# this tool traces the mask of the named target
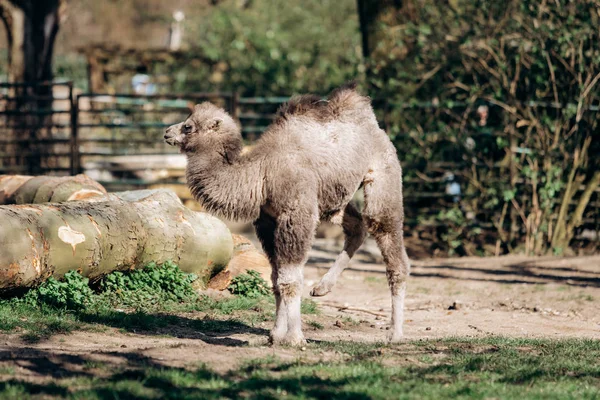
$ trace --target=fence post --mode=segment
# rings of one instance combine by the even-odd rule
[[[71,161],[71,175],[77,175],[80,171],[80,159],[79,148],[78,133],[79,95],[75,97],[73,93],[73,88],[71,87],[70,97],[71,105],[71,139],[70,143]]]
[[[232,94],[231,98],[230,107],[230,112],[232,116],[234,119],[238,119],[239,103],[239,93],[235,90]]]

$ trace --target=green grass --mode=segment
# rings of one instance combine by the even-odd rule
[[[273,319],[275,306],[272,296],[256,296],[252,297],[238,296],[216,300],[206,296],[198,296],[192,287],[193,276],[183,273],[171,262],[161,266],[151,265],[147,268],[129,273],[115,272],[96,285],[97,293],[90,290],[87,279],[72,271],[61,281],[51,279],[38,288],[30,291],[18,298],[0,300],[0,331],[18,333],[26,342],[35,342],[46,339],[56,334],[67,333],[77,330],[101,331],[111,327],[117,328],[122,332],[152,331],[156,334],[168,334],[168,327],[176,327],[189,330],[191,336],[194,329],[214,333],[224,332],[253,331],[257,325]],[[316,302],[303,302],[304,313],[314,314],[318,312]]]
[[[310,320],[306,322],[308,326],[315,330],[322,330],[324,329],[324,325],[318,322],[319,321]]]
[[[272,320],[274,312],[274,302],[266,297],[251,299],[235,297],[218,301],[207,297],[201,297],[184,303],[167,303],[159,310],[155,309],[150,312],[132,309],[119,311],[105,304],[96,304],[96,308],[88,308],[81,310],[69,310],[50,307],[38,307],[27,304],[8,301],[0,301],[0,331],[19,333],[22,339],[29,342],[35,342],[46,339],[56,334],[67,333],[77,330],[99,331],[111,327],[120,329],[122,333],[131,332],[149,331],[167,333],[170,327],[177,327],[189,330],[190,334],[195,330],[212,333],[244,331],[252,331],[260,322]],[[201,319],[197,319],[199,311],[205,314]]]
[[[311,299],[302,299],[301,308],[302,315],[303,314],[317,315],[321,313],[316,302]]]
[[[101,378],[86,375],[50,380],[44,384],[35,384],[13,379],[0,384],[0,398],[25,398],[29,395],[94,399],[117,398],[164,399],[235,399],[239,398],[262,399],[392,399],[600,399],[600,342],[592,340],[540,340],[499,338],[477,339],[455,339],[408,342],[398,345],[365,344],[336,342],[311,343],[301,357],[291,361],[285,361],[272,357],[250,360],[227,372],[219,373],[204,365],[185,369],[139,364],[109,368],[105,365],[100,366],[110,374]],[[303,356],[308,353],[317,354],[335,350],[339,355],[334,362],[324,355],[321,360]]]

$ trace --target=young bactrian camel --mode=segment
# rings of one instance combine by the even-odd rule
[[[276,321],[270,335],[272,343],[299,345],[304,342],[301,326],[301,294],[303,286],[303,269],[319,221],[328,220],[342,225],[346,237],[344,247],[332,267],[312,290],[311,296],[322,296],[330,292],[337,279],[365,238],[367,230],[374,236],[383,255],[392,296],[392,325],[390,341],[399,341],[402,336],[404,298],[410,265],[403,242],[403,205],[401,167],[394,147],[385,132],[379,128],[368,97],[357,94],[354,83],[335,89],[325,101],[318,96],[306,95],[293,98],[280,109],[275,120],[249,152],[241,155],[242,139],[238,125],[223,109],[206,102],[195,106],[193,113],[183,122],[169,127],[165,135],[166,142],[179,147],[188,159],[186,175],[192,194],[208,211],[229,219],[254,221],[254,227],[272,266],[272,280],[276,303]],[[362,186],[364,190],[365,204],[362,213],[349,203],[354,193]]]

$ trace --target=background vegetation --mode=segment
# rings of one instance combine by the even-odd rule
[[[547,1],[535,0],[498,2],[469,0],[337,1],[232,0],[197,2],[178,0],[168,4],[157,0],[114,1],[99,3],[88,0],[71,0],[58,37],[55,71],[58,78],[74,79],[85,90],[86,63],[77,49],[94,42],[140,49],[165,48],[174,9],[185,10],[183,50],[187,57],[169,57],[150,63],[150,72],[166,92],[236,91],[245,96],[288,96],[295,93],[314,92],[323,94],[347,80],[357,78],[372,97],[379,117],[397,146],[404,167],[409,226],[427,229],[437,248],[453,254],[500,254],[512,251],[561,254],[598,248],[600,224],[600,174],[596,156],[600,150],[600,0]],[[117,74],[127,79],[114,79],[114,91],[128,91],[132,67]],[[446,195],[451,185],[460,186],[460,195]]]

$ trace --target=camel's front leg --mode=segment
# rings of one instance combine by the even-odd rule
[[[277,311],[276,322],[275,327],[272,333],[272,342],[294,346],[299,346],[306,343],[302,332],[301,311],[301,304],[303,284],[303,266],[300,264],[282,265],[278,271],[277,290],[279,291],[281,304]],[[280,327],[284,325],[287,325],[287,331],[282,337]]]
[[[301,302],[303,287],[303,267],[307,259],[309,250],[313,239],[318,217],[316,210],[309,212],[297,209],[291,212],[278,216],[274,237],[274,263],[277,267],[277,271],[274,284],[274,292],[280,296],[279,305],[277,309],[276,324],[271,336],[272,342],[296,346],[304,344],[305,340],[302,332],[301,311]],[[282,338],[281,334],[287,318],[287,331]]]
[[[287,310],[283,302],[282,296],[279,288],[277,283],[278,279],[278,270],[274,265],[271,276],[276,307],[276,317],[275,324],[273,328],[270,333],[270,341],[273,343],[282,342],[288,330],[288,319]]]

